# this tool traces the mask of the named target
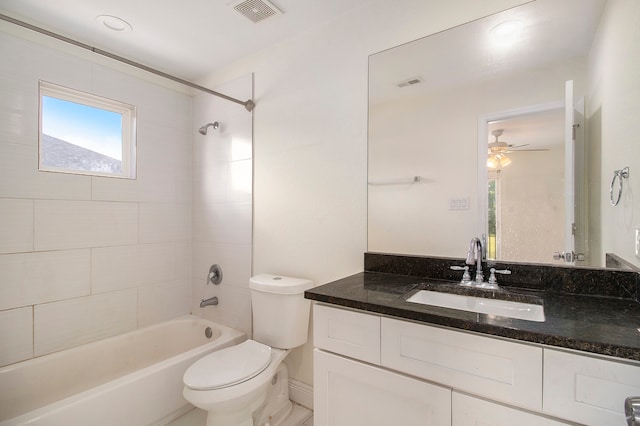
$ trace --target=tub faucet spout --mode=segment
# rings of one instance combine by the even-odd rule
[[[212,305],[218,305],[219,301],[217,296],[216,298],[215,296],[208,299],[202,299],[200,305],[201,308]]]
[[[472,265],[476,262],[476,266],[475,283],[483,283],[484,277],[482,267],[483,252],[483,248],[482,241],[478,237],[474,237],[471,241],[466,260],[466,264]]]

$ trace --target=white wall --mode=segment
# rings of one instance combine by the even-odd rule
[[[67,46],[52,47],[57,43],[3,22],[0,31],[0,205],[0,366],[127,331],[188,313],[191,300],[190,275],[191,183],[191,100],[189,96],[105,66],[87,54],[75,53]],[[137,105],[137,180],[132,180],[43,172],[38,171],[38,79]]]
[[[353,10],[330,22],[310,29],[296,37],[245,58],[202,80],[203,84],[211,86],[251,72],[255,73],[256,109],[254,113],[254,206],[253,273],[269,272],[312,279],[319,285],[363,270],[363,253],[366,249],[366,229],[367,73],[368,55],[522,2],[515,0],[468,1],[410,0],[394,1],[376,0],[363,9]],[[310,342],[292,354],[287,361],[292,377],[306,383],[312,383],[312,355]]]
[[[590,166],[592,171],[589,198],[591,211],[600,213],[593,216],[594,225],[590,231],[598,243],[591,252],[599,250],[603,260],[605,253],[614,253],[640,267],[640,259],[634,255],[634,227],[640,226],[640,122],[640,78],[640,57],[637,52],[640,41],[640,3],[636,0],[609,0],[594,45],[590,59],[590,70],[588,111],[590,150]],[[610,205],[609,196],[610,185],[614,170],[621,169],[626,166],[630,166],[630,177],[623,183],[626,187],[619,205],[615,207]]]
[[[195,134],[193,144],[193,218],[192,239],[193,243],[192,286],[193,291],[192,312],[196,314],[251,334],[251,306],[248,286],[251,275],[252,211],[252,115],[244,107],[204,93],[194,95],[192,128]],[[214,90],[241,100],[252,99],[252,74],[218,86]],[[207,284],[208,271],[212,264],[219,264],[223,271],[223,280],[219,285]],[[216,120],[221,127],[217,130],[210,128],[206,136],[195,133],[195,129]],[[219,298],[218,306],[199,307],[200,300],[215,296]]]

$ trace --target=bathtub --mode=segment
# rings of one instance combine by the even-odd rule
[[[130,425],[135,426],[165,424],[193,408],[182,398],[183,374],[193,362],[210,352],[239,343],[247,338],[244,333],[194,316],[187,316],[170,321],[4,367],[0,369],[0,426],[23,425],[69,426],[74,425]],[[213,331],[210,339],[205,336],[207,326]]]

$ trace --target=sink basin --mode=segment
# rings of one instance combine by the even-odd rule
[[[543,305],[541,305],[518,302],[461,295],[424,290],[420,290],[406,300],[409,302],[479,313],[532,321],[541,322],[545,321]]]

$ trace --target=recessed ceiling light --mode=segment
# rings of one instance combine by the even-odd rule
[[[519,37],[523,25],[521,21],[517,20],[509,20],[498,24],[491,29],[491,35],[494,41],[501,44],[509,44],[514,42]]]
[[[118,17],[110,15],[100,15],[96,17],[96,20],[110,30],[118,32],[127,32],[132,31],[132,27],[129,23],[122,19]]]

